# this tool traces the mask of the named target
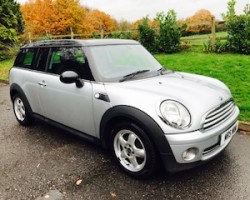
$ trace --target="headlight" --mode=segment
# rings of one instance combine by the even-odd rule
[[[165,100],[167,101],[162,102],[160,106],[160,111],[162,115],[164,121],[170,125],[174,127],[179,129],[183,129],[189,126],[191,122],[191,117],[189,112],[186,107],[185,107],[181,104],[175,101],[169,100]]]

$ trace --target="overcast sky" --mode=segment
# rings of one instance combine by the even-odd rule
[[[180,19],[188,17],[193,15],[197,11],[201,9],[205,9],[210,10],[217,19],[221,19],[221,14],[226,13],[227,9],[227,4],[228,0],[80,0],[81,4],[88,7],[92,9],[98,9],[105,12],[113,17],[118,20],[122,20],[123,19],[127,20],[131,22],[135,21],[147,15],[151,18],[155,17],[157,13],[162,11],[166,12],[171,9],[174,9],[177,13],[177,18]],[[247,3],[250,3],[250,0],[237,0],[236,6],[236,10],[237,14],[243,13],[244,8]],[[27,0],[16,0],[18,2],[23,3]]]

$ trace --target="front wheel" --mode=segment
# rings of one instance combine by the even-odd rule
[[[21,95],[17,94],[13,97],[13,107],[14,113],[18,122],[22,125],[25,126],[27,126],[33,123],[34,119],[30,113],[27,104],[23,99]]]
[[[133,123],[128,122],[124,122],[117,125],[112,131],[112,143],[111,148],[112,146],[113,153],[121,168],[129,175],[136,178],[146,178],[153,174],[156,168],[157,160],[156,152],[154,147],[152,143],[147,135],[140,127]]]

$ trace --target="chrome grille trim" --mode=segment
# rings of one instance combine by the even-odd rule
[[[220,124],[224,121],[230,116],[234,113],[235,109],[235,104],[232,99],[230,99],[219,106],[210,111],[206,116],[203,123],[203,129],[206,130],[207,130],[216,126]]]

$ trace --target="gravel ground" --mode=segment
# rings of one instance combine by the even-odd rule
[[[112,161],[109,154],[101,148],[71,135],[61,130],[48,125],[42,122],[37,122],[32,126],[27,128],[19,125],[16,120],[12,111],[12,106],[9,97],[9,86],[0,83],[0,200],[6,200],[33,199],[37,200],[48,199],[58,200],[63,199],[75,200],[82,199],[120,199],[124,200],[129,199],[211,199],[250,199],[250,158],[249,154],[250,150],[250,136],[236,135],[234,139],[226,150],[220,156],[203,166],[184,172],[176,174],[171,174],[161,171],[149,180],[143,181],[132,179],[124,174]]]

